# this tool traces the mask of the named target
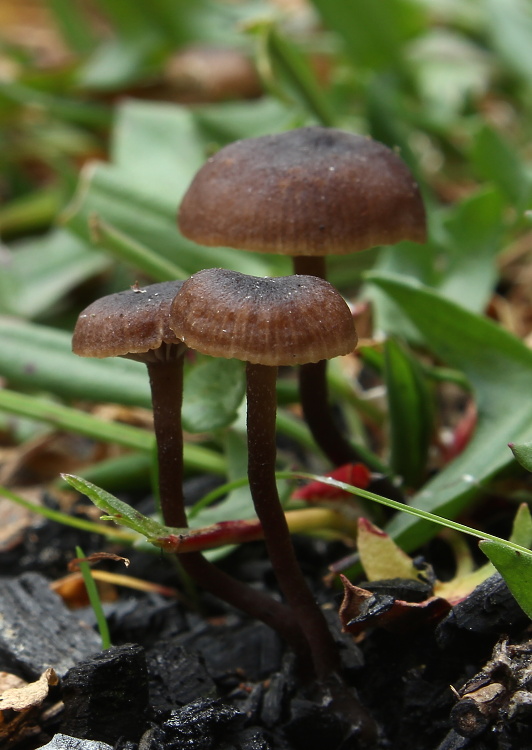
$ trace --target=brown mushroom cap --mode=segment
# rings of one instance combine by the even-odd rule
[[[156,352],[166,345],[183,345],[169,326],[169,314],[172,301],[181,288],[183,281],[170,281],[127,290],[100,298],[91,304],[80,314],[74,330],[72,346],[73,352],[79,356],[102,358],[116,356],[122,356],[143,361],[160,358]]]
[[[311,276],[295,276],[268,278],[255,277],[223,269],[207,269],[197,273],[187,280],[172,305],[170,324],[178,338],[191,348],[208,355],[226,358],[235,358],[253,363],[273,366],[301,364],[318,361],[349,353],[356,347],[357,337],[352,316],[348,306],[336,289],[324,280]]]
[[[200,169],[191,184],[181,204],[178,221],[182,234],[198,243],[209,246],[226,246],[268,253],[313,256],[349,253],[382,244],[391,244],[404,240],[422,242],[426,240],[425,212],[419,189],[408,168],[395,152],[370,138],[324,127],[309,127],[274,135],[238,141],[223,148]]]

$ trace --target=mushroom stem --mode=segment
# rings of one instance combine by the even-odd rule
[[[151,390],[158,458],[160,504],[164,523],[169,526],[183,528],[188,526],[183,494],[183,441],[181,423],[181,412],[183,385],[183,355],[175,359],[147,362]],[[259,619],[274,629],[294,650],[303,665],[308,661],[309,647],[295,616],[287,606],[233,578],[208,561],[199,551],[180,555],[180,560],[185,571],[196,584],[255,619]]]
[[[183,354],[174,359],[156,361],[147,363],[150,382],[159,474],[158,481],[161,513],[165,524],[172,527],[187,527],[187,521],[182,488],[183,472],[183,438],[181,426],[181,415],[183,384]]]
[[[316,442],[328,459],[336,466],[352,462],[362,461],[356,450],[342,434],[333,419],[329,404],[327,383],[326,379],[327,361],[323,360],[318,362],[301,365],[299,371],[299,385],[301,405],[305,419]],[[296,275],[312,275],[327,280],[325,256],[293,256],[293,267]]]
[[[315,671],[318,677],[325,678],[339,669],[339,654],[323,614],[306,583],[296,558],[285,516],[279,499],[275,477],[276,453],[276,387],[277,367],[247,363],[247,397],[248,473],[251,491],[256,511],[263,528],[268,553],[281,590],[301,627],[310,646]]]
[[[315,276],[325,280],[327,280],[326,266],[326,260],[324,256],[293,256],[293,263],[294,273],[297,275],[306,275]]]
[[[305,420],[318,445],[330,461],[337,467],[347,463],[363,461],[356,450],[342,434],[334,421],[328,400],[328,390],[326,378],[327,360],[322,360],[318,362],[300,365],[299,372],[299,388],[301,404]]]

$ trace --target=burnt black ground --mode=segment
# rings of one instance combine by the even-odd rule
[[[42,522],[19,548],[0,558],[0,608],[13,610],[13,601],[5,598],[13,588],[27,590],[37,608],[42,592],[50,612],[32,617],[28,637],[36,647],[35,653],[18,653],[11,639],[0,639],[0,665],[28,679],[37,677],[44,664],[58,665],[60,652],[68,648],[69,661],[60,664],[61,683],[51,700],[64,699],[66,708],[58,717],[41,723],[41,734],[12,747],[29,750],[41,747],[58,732],[80,738],[96,739],[125,750],[358,750],[360,743],[347,724],[329,709],[315,685],[300,685],[292,656],[266,626],[248,620],[211,597],[199,595],[197,611],[156,594],[123,592],[118,601],[105,606],[115,647],[109,653],[98,652],[97,639],[79,624],[80,617],[93,627],[91,610],[68,614],[58,598],[52,608],[46,582],[63,572],[76,542],[90,553],[103,543],[100,539]],[[532,649],[522,651],[520,678],[511,663],[486,678],[481,674],[497,643],[507,636],[511,643],[530,640],[529,623],[497,575],[451,612],[444,622],[401,634],[374,629],[356,644],[351,636],[340,633],[337,616],[339,592],[322,584],[328,561],[340,556],[338,548],[319,541],[297,538],[297,552],[308,579],[335,632],[341,650],[346,683],[352,687],[379,724],[378,750],[518,750],[532,747]],[[457,722],[457,691],[477,674],[503,686],[495,703],[472,706],[487,715],[466,737]],[[260,542],[242,548],[220,563],[235,575],[277,595],[272,575]],[[175,586],[177,573],[170,559],[133,551],[131,574]],[[58,619],[67,617],[54,642],[46,618]],[[44,628],[47,640],[39,642],[39,630]],[[45,578],[32,578],[35,569]]]

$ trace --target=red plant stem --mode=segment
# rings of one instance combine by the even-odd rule
[[[248,469],[250,487],[256,511],[263,528],[268,553],[281,590],[301,627],[310,646],[315,671],[318,677],[324,678],[339,669],[339,654],[324,617],[307,585],[295,555],[287,522],[279,498],[275,479],[276,457],[276,386],[277,368],[263,365],[247,363],[247,397]]]
[[[154,419],[154,426],[158,449],[159,486],[161,510],[165,525],[181,528],[188,526],[183,495],[183,441],[181,423],[183,372],[183,355],[175,359],[147,363],[150,380]],[[280,635],[294,650],[303,664],[308,660],[309,649],[298,622],[289,608],[267,595],[242,583],[227,574],[205,559],[199,551],[180,555],[180,560],[186,572],[196,584],[254,618],[261,620],[277,631]]]

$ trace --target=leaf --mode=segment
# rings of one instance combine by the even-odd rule
[[[514,519],[510,540],[514,543],[526,548],[532,548],[532,516],[529,508],[526,503],[521,503]]]
[[[509,446],[519,464],[523,466],[527,471],[532,472],[532,441],[528,442],[515,444],[510,442]]]
[[[193,367],[185,373],[182,417],[184,429],[193,433],[210,432],[226,427],[236,419],[238,409],[245,395],[245,380],[244,363],[234,359],[218,359],[208,358]]]
[[[48,391],[65,397],[98,401],[113,401],[124,404],[151,407],[151,400],[148,381],[144,367],[138,363],[121,358],[110,358],[103,360],[76,357],[71,352],[71,334],[53,328],[35,324],[19,322],[6,318],[0,318],[0,373],[13,385]]]
[[[32,318],[46,311],[67,293],[81,283],[105,269],[109,264],[109,260],[102,253],[94,252],[87,244],[63,229],[56,229],[43,236],[14,243],[5,277],[0,282],[8,284],[16,291],[7,290],[9,306],[4,312],[17,315],[25,319]]]
[[[502,576],[515,599],[529,618],[532,618],[532,551],[519,551],[509,548],[503,544],[486,540],[480,542],[479,546]]]
[[[366,576],[369,581],[402,578],[419,580],[419,571],[414,566],[411,558],[392,540],[390,536],[363,518],[360,518],[358,524],[357,547],[360,555],[360,559]]]
[[[528,398],[532,373],[532,352],[519,340],[490,321],[467,311],[420,284],[399,276],[379,274],[369,274],[368,279],[386,292],[408,317],[422,335],[428,348],[449,366],[462,370],[470,382],[476,397],[479,417],[476,432],[464,452],[459,456],[423,488],[412,500],[412,505],[452,519],[464,508],[481,487],[510,462],[511,458],[506,448],[507,442],[532,440],[532,404]],[[393,519],[387,530],[406,550],[411,549],[429,537],[433,531],[426,525],[401,515]]]
[[[134,531],[150,540],[165,536],[168,530],[165,526],[141,513],[126,503],[120,500],[110,493],[88,481],[74,475],[62,474],[61,477],[71,486],[80,493],[87,496],[98,508],[108,514],[101,520],[113,520],[118,524]]]
[[[385,377],[390,417],[391,465],[393,472],[402,477],[407,487],[418,487],[426,471],[428,453],[433,431],[433,414],[431,398],[424,375],[418,362],[396,340],[388,339],[385,344],[384,352],[385,366]]]
[[[0,389],[0,409],[12,413],[54,425],[56,428],[82,434],[104,442],[113,442],[128,448],[153,454],[155,446],[155,439],[152,433],[134,426],[107,421],[84,412],[52,402],[48,399],[37,398],[5,389]],[[217,453],[203,446],[186,442],[184,446],[184,462],[187,469],[225,475],[225,464],[223,458]]]
[[[520,211],[526,208],[532,192],[532,179],[531,174],[518,151],[495,130],[487,125],[484,125],[474,139],[474,143],[471,153],[472,162],[482,177],[491,181],[497,186],[508,202]]]
[[[313,0],[313,4],[322,17],[325,24],[342,38],[353,63],[357,67],[381,68],[399,63],[402,57],[402,46],[411,36],[421,30],[425,15],[420,5],[408,0],[387,0],[386,4],[368,0]]]
[[[486,19],[493,46],[502,60],[506,61],[507,67],[520,77],[526,85],[530,86],[532,78],[532,47],[529,42],[532,37],[532,14],[530,4],[524,0],[507,0],[503,3],[498,0],[485,0],[484,4],[487,11]]]

